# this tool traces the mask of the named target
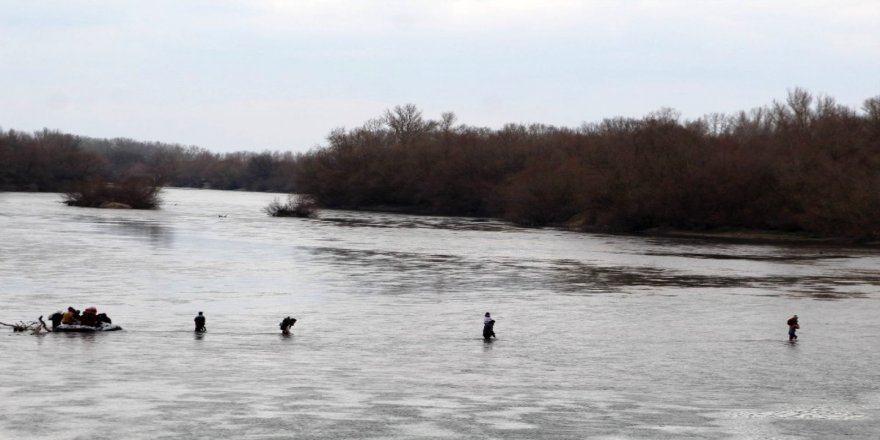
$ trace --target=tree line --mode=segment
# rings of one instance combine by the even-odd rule
[[[784,101],[731,115],[713,114],[694,120],[684,120],[675,112],[666,108],[641,118],[613,118],[572,128],[535,124],[509,124],[497,130],[455,124],[455,115],[446,112],[439,120],[426,119],[414,105],[399,106],[355,129],[335,129],[328,137],[329,144],[298,158],[294,187],[314,197],[323,206],[337,208],[399,210],[434,214],[492,216],[531,226],[564,224],[590,231],[629,232],[661,227],[697,230],[740,228],[799,232],[864,241],[880,239],[880,96],[866,100],[860,111],[838,104],[832,97],[815,97],[803,89],[794,89]]]
[[[302,154],[269,152],[216,154],[202,148],[119,139],[108,140],[79,137],[46,130],[32,134],[0,130],[0,189],[59,191],[89,176],[115,180],[147,175],[166,185],[304,193],[323,207],[399,211],[430,214],[498,217],[526,226],[565,225],[591,231],[630,232],[659,227],[699,230],[734,228],[805,232],[813,235],[866,241],[880,238],[880,96],[867,99],[859,110],[838,104],[832,97],[816,96],[797,88],[783,101],[734,114],[711,114],[695,120],[682,119],[674,110],[663,109],[640,118],[612,118],[571,128],[539,124],[509,124],[497,129],[458,124],[453,113],[443,113],[439,119],[427,119],[415,105],[397,106],[356,128],[331,130],[326,145]]]
[[[65,192],[85,181],[102,180],[112,182],[148,177],[161,185],[213,189],[294,192],[292,177],[297,157],[291,152],[241,152],[218,154],[199,147],[153,142],[143,142],[125,138],[99,139],[72,135],[50,130],[29,133],[12,130],[0,130],[0,190]]]

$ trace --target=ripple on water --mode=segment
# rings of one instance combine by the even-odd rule
[[[833,407],[814,407],[812,408],[806,408],[790,409],[774,411],[733,411],[726,416],[733,419],[805,419],[828,420],[860,420],[867,416],[861,413]]]
[[[326,211],[317,219],[270,219],[261,210],[275,194],[171,189],[161,210],[153,212],[109,212],[60,206],[57,195],[0,193],[0,322],[30,320],[63,307],[97,305],[126,331],[97,335],[0,335],[0,438],[414,438],[781,438],[880,438],[880,352],[876,348],[880,259],[875,251],[781,245],[734,244],[573,233],[549,229],[518,229],[502,222],[423,216]],[[487,345],[480,337],[482,315],[488,310],[497,318],[498,341]],[[787,343],[785,320],[795,312],[803,319],[799,343]],[[281,337],[277,324],[286,314],[298,318],[294,337]],[[191,321],[198,310],[207,314],[209,333],[193,335]]]

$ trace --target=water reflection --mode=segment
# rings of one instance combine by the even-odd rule
[[[122,219],[100,219],[95,222],[103,225],[111,232],[131,237],[147,239],[152,245],[165,247],[169,247],[173,242],[174,237],[171,229],[156,222],[138,220]]]
[[[338,271],[348,273],[350,277],[368,279],[370,285],[382,287],[381,293],[390,294],[410,292],[426,284],[439,285],[453,289],[476,289],[491,285],[497,288],[515,291],[547,289],[564,293],[590,294],[629,291],[641,288],[656,288],[668,295],[674,295],[677,289],[711,288],[716,289],[757,289],[756,295],[802,297],[824,300],[867,297],[868,291],[853,290],[852,286],[869,287],[880,287],[880,277],[875,273],[842,271],[837,275],[802,275],[794,276],[737,274],[733,275],[703,274],[662,267],[595,264],[569,259],[526,260],[520,259],[483,259],[477,260],[449,254],[400,252],[318,246],[305,249],[323,264],[336,266]],[[756,261],[792,262],[807,261],[813,257],[755,257]],[[839,259],[850,258],[846,256],[831,256]],[[679,258],[683,254],[668,254]]]
[[[81,347],[91,347],[95,344],[97,332],[90,333],[86,332],[64,332],[59,334],[69,340],[75,340],[81,342]],[[54,333],[52,334],[58,336],[58,333]],[[104,337],[103,333],[100,337]]]
[[[174,237],[172,229],[164,225],[159,221],[137,218],[132,218],[102,215],[85,215],[81,214],[73,216],[73,219],[79,222],[87,224],[93,224],[99,227],[94,231],[101,234],[110,234],[136,238],[137,239],[145,239],[153,246],[169,247],[173,243]],[[140,213],[132,213],[132,215],[137,215]]]
[[[801,254],[734,254],[681,252],[682,253],[660,252],[652,251],[654,252],[646,252],[645,255],[704,259],[727,260],[775,261],[782,262],[814,262],[818,260],[833,259],[840,259],[853,258],[849,255],[817,253],[805,255]]]
[[[352,228],[374,228],[413,229],[417,228],[468,231],[501,231],[518,229],[506,223],[483,218],[420,216],[403,216],[374,213],[361,213],[341,211],[332,211],[331,215],[324,212],[316,221],[324,222],[337,226]]]

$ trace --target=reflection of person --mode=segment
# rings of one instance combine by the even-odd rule
[[[288,316],[286,316],[279,325],[283,335],[289,335],[290,333],[290,328],[295,324],[297,320]]]
[[[796,330],[799,329],[798,317],[799,316],[795,315],[786,322],[789,327],[789,341],[794,341],[797,339]]]
[[[492,336],[497,338],[494,332],[494,325],[495,321],[491,317],[490,313],[486,311],[484,319],[483,338],[487,340],[491,339]]]
[[[204,313],[200,311],[196,317],[194,318],[195,326],[195,331],[198,332],[205,332],[206,330],[205,326],[206,320],[205,316],[202,314]]]

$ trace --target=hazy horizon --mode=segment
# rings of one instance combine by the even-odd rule
[[[97,138],[121,137],[198,146],[215,152],[276,150],[301,152],[322,143],[332,128],[357,126],[398,104],[414,103],[431,119],[451,110],[462,123],[497,128],[506,123],[540,123],[571,127],[613,116],[639,117],[662,107],[674,108],[690,119],[714,112],[735,112],[781,100],[793,86],[836,98],[841,103],[858,109],[864,99],[880,94],[880,3],[868,1],[745,2],[649,1],[615,2],[460,1],[436,2],[370,1],[281,2],[277,1],[112,2],[108,1],[22,2],[0,0],[0,56],[7,61],[0,79],[0,128],[30,131],[46,128]]]

